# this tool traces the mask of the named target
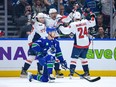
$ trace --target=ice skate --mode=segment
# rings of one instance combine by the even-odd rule
[[[32,73],[28,72],[27,79],[28,77],[29,82],[33,82],[32,81],[33,78]]]
[[[55,82],[55,78],[53,74],[50,74],[49,79],[49,83],[51,83]]]
[[[23,66],[21,72],[20,77],[23,78],[27,78],[27,73],[24,69],[23,71]]]
[[[56,78],[64,78],[63,72],[62,74],[60,71],[60,70],[56,70]]]
[[[88,73],[83,73],[85,74],[80,74],[80,79],[84,79],[82,78],[84,77],[88,79],[90,79],[90,74]]]

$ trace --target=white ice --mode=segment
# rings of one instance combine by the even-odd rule
[[[100,80],[96,82],[89,82],[83,79],[84,80],[77,78],[79,77],[75,77],[72,79],[67,78],[69,77],[65,78],[60,78],[56,79],[54,83],[44,83],[36,81],[29,82],[28,79],[24,78],[14,77],[7,77],[5,78],[1,77],[0,80],[0,87],[115,87],[116,85],[116,77],[101,77],[101,80]]]

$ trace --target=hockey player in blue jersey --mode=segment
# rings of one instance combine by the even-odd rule
[[[35,50],[33,51],[37,53],[37,58],[40,64],[44,67],[43,72],[43,74],[39,74],[35,75],[31,74],[28,75],[30,83],[32,80],[32,79],[37,80],[42,82],[46,82],[55,80],[55,78],[53,76],[52,72],[54,65],[55,61],[55,57],[57,57],[60,61],[61,65],[63,68],[67,68],[67,64],[62,55],[61,50],[59,44],[59,42],[55,39],[56,35],[55,37],[56,31],[55,31],[56,29],[54,28],[47,28],[46,30],[48,34],[48,37],[44,39],[42,38],[41,38],[32,44],[32,49]]]

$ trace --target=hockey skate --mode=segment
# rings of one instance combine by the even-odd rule
[[[49,83],[51,83],[55,82],[55,78],[53,74],[50,74],[49,79]]]
[[[84,74],[80,74],[80,79],[84,79],[82,78],[84,77],[88,79],[90,79],[90,74],[86,72]]]
[[[32,81],[33,78],[32,73],[28,72],[27,79],[28,77],[29,82],[33,82]]]
[[[64,78],[63,72],[62,74],[60,71],[60,70],[56,70],[56,78]]]
[[[69,74],[69,79],[72,79],[73,75],[74,74]]]
[[[24,69],[23,71],[23,66],[21,72],[20,77],[23,78],[27,78],[27,73]]]

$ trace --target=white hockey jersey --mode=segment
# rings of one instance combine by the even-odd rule
[[[88,48],[90,44],[90,42],[88,36],[88,28],[91,27],[95,26],[96,24],[95,19],[93,19],[89,21],[85,19],[81,19],[83,20],[77,22],[73,22],[70,24],[70,28],[73,34],[74,33],[75,34],[74,39],[74,46],[77,48]]]
[[[28,37],[28,43],[30,44],[35,41],[39,39],[40,37],[45,38],[48,34],[47,35],[45,24],[43,24],[39,22],[35,22],[32,27],[32,31],[30,35]]]
[[[62,17],[62,16],[58,14],[55,20],[54,21],[51,17],[47,16],[45,18],[45,23],[46,27],[57,27],[58,20]]]

